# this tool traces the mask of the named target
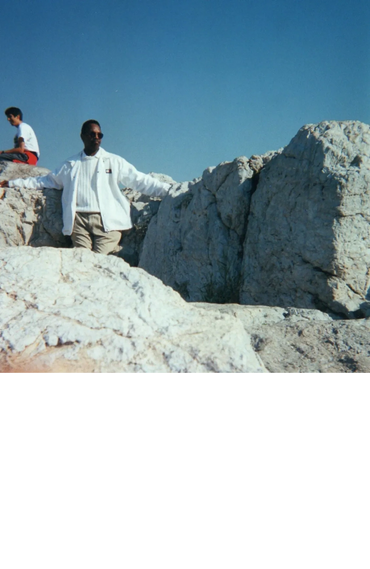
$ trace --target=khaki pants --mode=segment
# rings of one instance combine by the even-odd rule
[[[71,237],[74,247],[86,248],[94,251],[94,252],[107,255],[111,253],[118,253],[121,248],[119,244],[122,235],[121,231],[114,231],[104,232],[100,213],[90,213],[76,212],[73,230]]]

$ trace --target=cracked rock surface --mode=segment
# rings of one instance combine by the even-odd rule
[[[369,309],[370,257],[370,126],[357,121],[326,121],[316,125],[305,125],[281,153],[271,160],[261,172],[257,189],[252,198],[244,249],[240,299],[242,304],[261,304],[273,306],[290,306],[329,310],[351,317],[366,315]]]
[[[4,198],[0,200],[0,247],[9,246],[31,245],[35,246],[68,247],[71,243],[62,233],[62,221],[61,192],[53,189],[46,189],[42,191],[10,188],[6,188]],[[0,162],[0,181],[6,179],[24,178],[32,176],[41,176],[49,174],[49,170],[24,164]]]
[[[213,168],[207,168],[199,179],[179,184],[174,192],[164,198],[157,214],[152,219],[145,237],[139,266],[159,278],[166,284],[178,291],[186,300],[214,302],[239,302],[239,284],[244,242],[250,203],[259,172],[278,152],[269,152],[262,156],[240,157],[231,162],[224,162]]]
[[[343,319],[334,314],[327,314],[315,309],[305,309],[259,306],[244,306],[233,304],[217,305],[213,304],[197,303],[197,306],[209,311],[231,314],[240,321],[252,338],[252,346],[258,354],[269,372],[274,373],[370,373],[370,319],[359,319],[353,320]]]
[[[335,312],[351,318],[365,317],[370,310],[370,126],[357,121],[325,121],[318,124],[304,126],[284,149],[261,156],[241,157],[205,170],[201,178],[178,186],[177,191],[164,199],[158,213],[152,218],[145,239],[139,265],[178,291],[186,300],[222,303],[237,302],[248,305],[291,306]]]
[[[0,250],[0,330],[0,371],[103,372],[261,372],[266,371],[258,355],[253,351],[249,334],[234,316],[208,312],[185,302],[176,292],[142,270],[131,267],[121,259],[111,256],[98,255],[86,250],[24,247],[7,247]]]

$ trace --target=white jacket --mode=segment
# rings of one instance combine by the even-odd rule
[[[100,147],[98,158],[97,173],[97,191],[103,226],[106,232],[114,230],[125,230],[132,227],[130,212],[130,202],[123,194],[118,183],[150,196],[155,197],[167,195],[170,188],[170,184],[160,182],[151,176],[141,173],[132,165],[120,156],[107,152]],[[77,189],[82,155],[82,151],[64,162],[60,167],[45,176],[30,178],[9,180],[9,186],[13,187],[33,189],[52,188],[62,190],[63,230],[63,235],[71,235],[75,218]]]

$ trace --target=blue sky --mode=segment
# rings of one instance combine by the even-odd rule
[[[330,120],[357,120],[370,123],[370,3],[366,0],[255,0],[129,0],[18,0],[2,18],[1,41],[4,55],[1,76],[0,109],[18,105],[23,111],[24,119],[36,130],[41,150],[40,165],[52,169],[83,147],[78,134],[83,121],[92,118],[99,120],[104,133],[103,148],[121,155],[143,172],[163,172],[178,181],[190,180],[201,175],[205,168],[242,155],[259,154],[285,146],[304,124]],[[0,149],[10,148],[15,132],[3,115],[0,131]]]

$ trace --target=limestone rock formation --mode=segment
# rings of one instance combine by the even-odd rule
[[[6,161],[1,161],[1,154],[0,156],[0,180],[9,179],[21,178],[23,179],[31,176],[31,177],[47,175],[51,171],[47,169],[42,167]]]
[[[177,193],[165,198],[157,214],[152,220],[145,238],[139,266],[143,268],[180,292],[186,300],[313,308],[336,312],[352,318],[370,314],[370,159],[369,155],[370,127],[357,121],[325,121],[318,125],[305,125],[284,149],[261,157],[241,158],[205,170],[201,179],[179,186]]]
[[[133,268],[117,257],[95,254],[87,250],[21,247],[6,247],[0,250],[0,331],[0,371],[103,372],[264,372],[265,368],[251,346],[250,337],[240,322],[233,316],[205,311],[185,302],[177,293],[141,269]]]
[[[70,245],[69,241],[62,233],[62,223],[61,194],[59,190],[48,189],[41,191],[7,188],[4,198],[0,200],[0,247],[25,245],[40,246],[66,247]],[[20,164],[8,162],[0,162],[0,181],[6,179],[25,178],[31,176],[40,176],[48,174],[49,170],[24,164]]]
[[[272,152],[259,157],[254,155],[249,160],[245,157],[240,157],[231,162],[225,162],[214,168],[206,168],[202,177],[191,182],[179,184],[175,192],[164,199],[156,216],[153,217],[146,234],[139,266],[156,276],[182,294],[185,299],[195,301],[205,300],[211,302],[237,302],[239,297],[239,284],[244,242],[251,197],[255,189],[260,169],[272,159],[279,152]]]
[[[243,304],[260,304],[328,309],[352,317],[369,313],[370,254],[370,127],[357,121],[331,122],[326,121],[316,125],[305,125],[288,145],[262,170],[257,189],[252,199],[244,248],[240,299]]]
[[[130,201],[134,228],[122,237],[123,258],[142,269],[131,268],[121,259],[68,248],[71,241],[62,235],[61,192],[57,190],[32,191],[9,189],[0,204],[0,330],[0,371],[247,372],[370,372],[369,331],[370,317],[370,194],[370,126],[354,121],[328,122],[304,126],[285,148],[262,156],[242,157],[205,170],[201,178],[180,184],[161,174],[151,175],[174,184],[175,190],[163,200],[148,198],[129,189],[123,190]],[[49,170],[25,165],[0,162],[0,180],[46,174]],[[189,304],[166,284],[180,292]]]
[[[201,303],[194,304],[205,310],[232,315],[240,321],[252,338],[252,346],[269,372],[274,373],[370,373],[370,351],[369,347],[370,329],[370,322],[368,318],[349,320],[334,314],[329,314],[313,309],[304,309],[257,306],[246,306],[234,304],[221,305]]]

